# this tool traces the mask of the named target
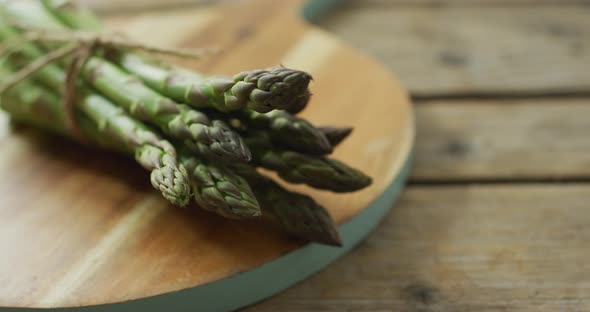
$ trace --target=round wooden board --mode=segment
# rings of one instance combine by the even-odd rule
[[[111,18],[107,22],[113,29],[126,32],[138,39],[161,44],[194,47],[213,45],[223,48],[222,53],[204,61],[189,64],[196,69],[208,73],[232,73],[242,70],[281,64],[310,71],[315,79],[311,86],[314,96],[303,116],[320,125],[353,125],[356,131],[335,151],[335,157],[363,170],[374,178],[374,184],[365,190],[350,194],[334,194],[297,186],[293,187],[309,194],[330,210],[340,227],[344,242],[343,249],[299,242],[257,222],[234,222],[194,209],[180,209],[169,205],[150,187],[146,173],[130,160],[68,142],[27,128],[21,129],[10,127],[7,117],[0,118],[1,140],[0,167],[5,174],[0,183],[0,289],[0,308],[69,308],[100,311],[159,311],[169,307],[175,310],[214,311],[234,309],[267,297],[309,276],[349,250],[372,230],[397,197],[406,177],[414,135],[413,115],[407,95],[393,76],[375,61],[348,47],[332,36],[301,21],[298,15],[303,5],[300,1],[257,0],[231,7],[200,9],[185,9]]]

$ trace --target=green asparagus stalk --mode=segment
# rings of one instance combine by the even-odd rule
[[[288,109],[292,107],[300,110],[309,97],[308,88],[311,76],[305,72],[281,67],[276,67],[259,70],[242,72],[232,77],[206,77],[193,72],[169,66],[162,65],[133,54],[124,52],[116,55],[116,61],[122,68],[138,77],[151,88],[176,101],[186,103],[197,108],[213,108],[222,112],[228,112],[246,108],[264,113],[276,109]],[[72,28],[97,32],[101,30],[100,22],[88,11],[72,5],[70,1],[58,0],[44,0],[45,7],[65,24]]]
[[[179,105],[167,98],[162,96],[151,89],[113,64],[98,57],[90,57],[81,73],[88,83],[123,108],[135,118],[152,124],[158,127],[166,134],[182,142],[194,152],[204,157],[225,161],[246,161],[250,160],[250,154],[239,135],[231,130],[222,120],[211,120],[204,114],[185,105]],[[47,12],[39,1],[31,0],[8,1],[2,0],[0,6],[5,17],[15,20],[24,21],[30,26],[40,29],[61,30],[66,29],[60,22]],[[33,58],[43,56],[37,53],[26,55]]]
[[[322,127],[318,127],[317,129],[322,132],[327,139],[330,143],[332,147],[335,147],[341,143],[345,139],[350,135],[353,130],[353,127],[339,127],[326,126]]]
[[[286,181],[293,183],[303,183],[319,189],[329,190],[335,192],[352,192],[366,187],[372,183],[371,178],[339,161],[325,157],[309,155],[304,154],[279,148],[273,145],[270,140],[268,133],[260,131],[250,131],[244,138],[246,143],[252,151],[253,159],[253,163],[259,166],[275,171]]]
[[[9,113],[13,119],[38,126],[37,127],[49,130],[62,135],[66,135],[67,131],[65,127],[65,122],[57,102],[50,96],[45,99],[45,91],[36,87],[27,81],[8,93],[0,97],[0,108]],[[11,73],[4,65],[0,67],[0,78],[8,77]]]
[[[211,163],[193,156],[188,150],[180,150],[180,162],[187,168],[193,189],[194,195],[197,203],[204,209],[218,214],[224,217],[234,219],[241,219],[261,216],[261,212],[258,203],[247,182],[242,178],[231,171],[219,165],[215,165]]]
[[[241,72],[232,77],[209,77],[170,66],[166,66],[129,53],[120,53],[114,61],[127,71],[139,77],[142,81],[155,90],[179,102],[185,103],[196,108],[213,108],[221,112],[229,112],[244,108],[264,113],[276,109],[285,109],[297,103],[300,96],[306,92],[311,76],[304,72],[282,67],[275,67],[258,70]]]
[[[68,0],[41,0],[46,9],[48,10],[64,23],[69,26],[75,28],[79,28],[85,30],[99,32],[102,28],[102,24],[95,14],[91,11],[82,6],[79,6],[77,2]]]
[[[190,198],[190,189],[186,169],[182,166],[177,164],[175,149],[171,144],[161,138],[147,127],[129,117],[120,109],[101,97],[92,95],[81,87],[77,103],[78,110],[76,117],[84,137],[93,139],[102,138],[97,143],[108,146],[115,146],[117,150],[124,151],[133,155],[138,163],[151,172],[150,180],[153,186],[160,191],[165,198],[174,204],[181,206],[187,205]],[[28,81],[24,81],[11,90],[10,94],[2,99],[2,107],[17,119],[26,121],[61,134],[72,136],[72,133],[67,131],[65,124],[65,114],[59,98],[50,91]],[[5,79],[11,74],[4,66],[0,74],[0,78]]]
[[[324,155],[332,152],[332,146],[322,131],[319,130],[306,120],[296,117],[285,111],[276,110],[263,114],[250,110],[242,110],[230,117],[236,117],[240,122],[244,124],[246,129],[264,130],[268,132],[273,142],[278,145],[299,152],[316,155]]]
[[[266,219],[277,225],[290,234],[296,237],[311,241],[334,246],[342,246],[342,242],[340,238],[336,227],[327,210],[308,196],[287,190],[271,179],[260,174],[253,167],[246,164],[231,165],[232,169],[246,180],[251,186],[262,208],[262,216]]]

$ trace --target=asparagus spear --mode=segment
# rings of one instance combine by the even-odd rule
[[[0,108],[9,113],[13,119],[36,125],[41,128],[53,131],[59,134],[66,135],[67,131],[65,127],[65,123],[62,115],[59,111],[58,102],[49,97],[49,99],[45,99],[45,93],[43,89],[33,87],[28,81],[13,90],[7,95],[3,95],[0,99]],[[0,77],[3,78],[12,73],[6,70],[5,66],[0,66]]]
[[[78,3],[70,0],[41,0],[44,6],[56,17],[69,26],[91,31],[100,31],[102,28],[102,24],[94,13],[84,7],[78,5]]]
[[[113,105],[102,97],[91,95],[81,88],[77,103],[78,110],[76,117],[85,137],[96,139],[100,138],[99,144],[115,148],[134,155],[137,162],[151,172],[151,184],[160,191],[165,198],[174,204],[184,206],[188,203],[190,196],[190,191],[186,169],[181,165],[177,164],[175,149],[171,144],[161,138],[147,127],[129,117],[119,108]],[[23,120],[65,135],[73,135],[66,130],[63,107],[57,95],[33,83],[26,81],[14,88],[9,96],[5,96],[2,100],[2,107],[18,119]],[[4,66],[0,72],[0,78],[5,79],[11,74]]]
[[[229,112],[244,108],[264,113],[276,109],[285,109],[297,103],[300,96],[306,92],[311,76],[304,72],[282,67],[275,67],[251,71],[245,71],[230,77],[209,77],[170,66],[165,66],[129,53],[120,53],[114,61],[127,71],[135,75],[152,88],[176,101],[186,103],[196,108],[213,108],[221,112]]]
[[[92,96],[82,91],[79,105],[82,111],[93,120],[98,120],[97,127],[102,137],[116,137],[128,150],[133,152],[137,161],[145,168],[152,171],[151,178],[152,184],[163,193],[164,197],[176,205],[183,206],[189,203],[190,193],[187,170],[177,163],[176,149],[168,142],[140,122],[130,117],[121,109],[99,96]]]
[[[326,126],[322,127],[318,127],[317,129],[322,132],[327,139],[330,143],[333,148],[340,144],[343,140],[349,136],[354,129],[351,127],[339,127]]]
[[[334,246],[343,246],[335,225],[332,219],[326,209],[314,201],[311,197],[287,190],[271,179],[259,174],[253,167],[246,164],[237,164],[230,167],[246,180],[251,186],[262,208],[262,216],[266,219],[279,226],[288,233],[296,237],[311,241]]]
[[[186,150],[180,150],[180,161],[188,170],[196,201],[203,209],[216,213],[227,218],[238,219],[257,217],[261,215],[260,207],[247,182],[242,178],[231,171],[219,165],[215,165],[211,163],[193,156]]]
[[[264,130],[268,132],[273,143],[299,152],[317,155],[322,155],[332,153],[332,146],[324,134],[310,123],[303,119],[296,117],[285,111],[277,110],[262,114],[251,110],[240,110],[235,116],[240,122],[244,123],[246,129]]]
[[[122,107],[135,118],[152,124],[158,127],[169,136],[181,141],[193,151],[204,157],[226,161],[246,161],[250,160],[250,154],[239,135],[231,130],[222,120],[211,120],[204,114],[185,105],[180,105],[152,90],[139,81],[108,61],[98,57],[90,57],[81,73],[88,83]],[[56,19],[46,11],[40,2],[32,0],[8,1],[4,0],[0,2],[3,15],[14,20],[26,21],[27,25],[41,29],[63,30],[65,27]],[[28,57],[35,58],[43,55],[39,53],[27,53]]]
[[[311,76],[305,72],[281,67],[276,67],[259,70],[242,72],[232,77],[206,77],[193,72],[169,66],[162,65],[130,53],[117,53],[115,58],[117,63],[124,69],[140,78],[145,83],[155,90],[176,101],[186,103],[197,108],[214,108],[219,111],[226,112],[247,108],[263,113],[276,109],[288,109],[292,107],[300,110],[306,97],[309,98],[308,87]],[[72,5],[70,1],[58,0],[44,0],[45,7],[69,27],[89,31],[101,31],[100,23],[92,13]]]
[[[253,159],[253,163],[257,165],[277,172],[281,178],[292,183],[303,183],[319,189],[330,190],[336,192],[352,192],[363,188],[371,184],[371,178],[356,170],[337,160],[319,156],[308,155],[275,147],[271,142],[268,133],[259,131],[250,131],[244,138],[246,143],[252,151]]]

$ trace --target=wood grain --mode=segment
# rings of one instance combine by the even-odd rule
[[[417,106],[418,135],[416,147],[415,165],[411,178],[417,181],[505,180],[518,179],[549,180],[590,178],[590,143],[587,132],[590,127],[590,110],[589,101],[585,99],[539,99],[534,100],[511,100],[437,101]]]
[[[257,222],[239,222],[222,219],[193,207],[185,210],[169,206],[149,185],[148,175],[132,161],[65,142],[28,129],[12,130],[3,117],[0,129],[1,148],[0,169],[12,174],[0,184],[0,247],[7,255],[0,258],[0,307],[55,307],[88,305],[123,301],[170,292],[222,279],[267,263],[303,244]],[[391,74],[376,62],[347,47],[326,33],[303,24],[296,15],[300,1],[256,0],[248,4],[202,11],[183,9],[168,13],[156,12],[113,18],[108,24],[135,37],[164,45],[190,47],[212,44],[221,48],[223,53],[190,65],[206,73],[231,74],[244,70],[280,64],[309,70],[315,79],[311,88],[315,96],[303,115],[316,123],[355,126],[355,133],[340,146],[334,156],[366,172],[374,178],[374,184],[361,192],[337,195],[299,187],[329,209],[336,221],[341,224],[363,210],[391,183],[407,158],[413,143],[413,117],[406,93]],[[361,112],[357,107],[361,101],[364,105]],[[162,30],[172,25],[175,31]]]
[[[518,6],[514,7],[448,6],[423,7],[385,6],[374,6],[358,2],[342,8],[327,16],[319,24],[360,48],[371,53],[397,73],[404,84],[417,96],[463,95],[482,94],[488,95],[509,94],[552,94],[590,92],[590,11],[586,5],[572,6]]]
[[[590,310],[590,269],[587,243],[590,238],[590,212],[587,204],[590,199],[590,186],[586,184],[562,186],[550,185],[511,185],[500,186],[408,187],[404,193],[400,202],[376,232],[354,252],[307,281],[246,311],[408,311],[466,312],[529,311],[544,312],[565,311],[580,312]]]

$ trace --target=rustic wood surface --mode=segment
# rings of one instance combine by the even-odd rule
[[[181,209],[170,205],[149,186],[148,174],[131,161],[40,134],[32,129],[10,127],[7,118],[0,118],[0,137],[2,146],[0,169],[11,176],[0,183],[0,247],[6,254],[0,258],[0,307],[72,307],[119,302],[172,292],[221,280],[266,264],[305,244],[258,222],[231,221],[197,209]],[[248,3],[206,10],[182,9],[166,13],[154,12],[110,19],[106,23],[114,29],[158,44],[192,48],[205,45],[216,45],[224,51],[202,62],[193,60],[194,67],[206,73],[231,74],[254,68],[262,68],[278,64],[308,70],[316,79],[310,87],[315,96],[303,115],[316,124],[353,126],[356,131],[334,152],[334,157],[362,170],[373,178],[373,185],[361,191],[348,194],[336,194],[298,186],[328,209],[338,224],[342,224],[368,207],[396,178],[409,155],[414,136],[413,115],[406,92],[392,75],[377,62],[344,45],[327,33],[304,24],[297,12],[301,5],[300,1],[253,0]],[[359,102],[365,103],[363,111],[356,109]],[[339,79],[348,73],[355,73],[346,80]]]
[[[403,194],[402,199],[379,229],[355,251],[324,271],[277,296],[252,307],[248,311],[415,311],[460,312],[483,311],[562,311],[581,312],[590,310],[590,254],[587,247],[590,238],[588,130],[590,27],[589,1],[534,0],[358,0],[341,8],[319,22],[322,27],[334,32],[355,46],[372,54],[398,74],[416,97],[418,133],[413,181]],[[432,34],[433,40],[424,39],[424,34]],[[107,12],[109,5],[101,1]]]
[[[590,129],[590,101],[583,99],[535,98],[537,99],[485,100],[472,99],[463,101],[441,100],[418,104],[416,108],[418,124],[415,164],[412,176],[415,182],[478,181],[583,180],[590,179],[590,141],[587,136]]]
[[[385,5],[357,1],[323,19],[320,24],[332,30],[342,38],[351,42],[356,46],[365,49],[393,69],[416,96],[443,96],[451,94],[483,94],[487,95],[510,94],[559,94],[577,92],[587,92],[590,88],[590,34],[589,7],[584,5],[533,5],[481,7],[476,5],[424,7]]]
[[[590,267],[587,245],[590,238],[588,204],[590,200],[590,184],[574,184],[566,186],[536,184],[522,185],[493,185],[414,186],[407,188],[402,199],[378,230],[354,252],[332,265],[323,272],[264,303],[252,307],[249,311],[363,311],[468,312],[525,311],[544,312],[567,311],[588,311],[590,307]]]

